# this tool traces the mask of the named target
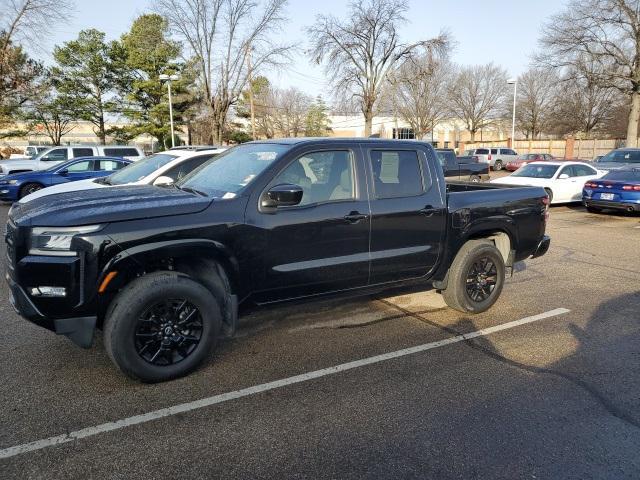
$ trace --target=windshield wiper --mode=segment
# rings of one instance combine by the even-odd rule
[[[204,192],[197,189],[191,187],[187,187],[179,186],[174,184],[176,188],[181,189],[179,190],[185,191],[190,193],[194,193],[204,197],[208,197],[208,195]]]

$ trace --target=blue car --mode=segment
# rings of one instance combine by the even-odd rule
[[[7,175],[0,178],[0,201],[16,201],[27,195],[43,188],[63,183],[106,176],[126,166],[132,162],[123,158],[100,156],[92,156],[90,157],[80,157],[54,166],[46,170],[25,172]]]
[[[624,168],[626,169],[614,170],[599,179],[588,181],[584,186],[582,194],[582,200],[588,211],[593,212],[599,212],[604,209],[609,209],[622,210],[630,212],[636,212],[640,211],[640,168]]]

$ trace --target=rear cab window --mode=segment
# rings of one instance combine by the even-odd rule
[[[77,148],[73,148],[73,154],[74,158],[92,156],[94,155],[93,149],[90,147],[81,147]]]

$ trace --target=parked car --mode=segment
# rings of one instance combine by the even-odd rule
[[[582,194],[582,201],[589,212],[599,212],[605,209],[623,210],[630,212],[636,212],[640,211],[640,168],[630,168],[611,171],[599,179],[586,182]]]
[[[597,162],[597,168],[603,170],[623,169],[637,167],[635,168],[640,168],[640,148],[619,148],[612,151],[600,158]]]
[[[520,155],[514,160],[507,163],[505,169],[512,172],[529,163],[536,161],[550,161],[555,160],[553,156],[549,154],[535,153],[529,153]]]
[[[121,186],[132,184],[169,184],[183,177],[204,163],[225,150],[224,148],[214,148],[213,149],[192,151],[188,150],[171,150],[155,154],[138,161],[107,177],[101,178],[91,178],[68,184],[62,184],[39,191],[22,198],[20,202],[27,202],[44,196],[66,192]]]
[[[103,177],[123,168],[131,163],[131,161],[115,157],[96,157],[80,157],[54,166],[49,169],[41,171],[12,174],[0,178],[0,200],[13,202],[28,195],[54,185],[64,185],[82,180]]]
[[[38,154],[31,159],[27,158],[16,160],[6,160],[0,161],[0,175],[5,175],[30,171],[34,171],[45,170],[53,166],[74,158],[92,156],[102,156],[123,158],[134,161],[138,160],[144,157],[142,150],[137,147],[116,145],[116,146],[84,146],[69,146],[53,147]]]
[[[104,344],[111,359],[127,375],[148,382],[168,380],[191,372],[214,350],[219,334],[233,334],[240,314],[247,306],[317,298],[323,294],[351,296],[401,286],[407,292],[438,288],[449,306],[467,314],[481,313],[493,305],[502,291],[506,270],[518,261],[546,254],[551,240],[545,235],[548,197],[542,188],[514,188],[488,184],[446,183],[433,147],[425,143],[397,140],[355,139],[294,139],[245,143],[228,150],[167,189],[147,184],[60,194],[13,205],[8,216],[6,239],[7,277],[14,307],[26,320],[70,338],[80,346],[90,347],[96,327],[104,331]]]
[[[477,157],[457,157],[453,149],[436,149],[436,153],[439,161],[442,167],[445,178],[448,179],[475,182],[485,181],[489,180],[489,165],[477,162]]]
[[[513,150],[509,148],[499,147],[494,147],[490,148],[478,148],[465,151],[465,156],[477,156],[479,162],[489,164],[493,170],[498,171],[500,170],[511,161],[515,160],[518,154]]]
[[[525,166],[508,176],[493,180],[492,183],[498,183],[507,185],[536,186],[544,188],[549,197],[550,203],[568,203],[581,201],[582,195],[582,188],[585,182],[603,176],[607,171],[600,171],[583,162],[575,162],[556,161],[552,162],[534,162]]]

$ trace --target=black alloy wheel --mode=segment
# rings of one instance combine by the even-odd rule
[[[496,265],[492,259],[488,257],[480,257],[473,262],[467,274],[466,281],[466,293],[471,301],[478,303],[486,301],[491,295],[496,286],[498,273]]]
[[[41,189],[42,189],[42,185],[35,183],[29,183],[25,185],[24,185],[20,191],[20,198],[22,198],[25,196],[35,192]]]
[[[197,307],[185,299],[169,299],[160,301],[147,308],[138,319],[135,330],[135,344],[136,352],[146,361],[154,365],[163,366],[179,363],[191,355],[196,349],[202,337],[203,327],[202,316]]]

